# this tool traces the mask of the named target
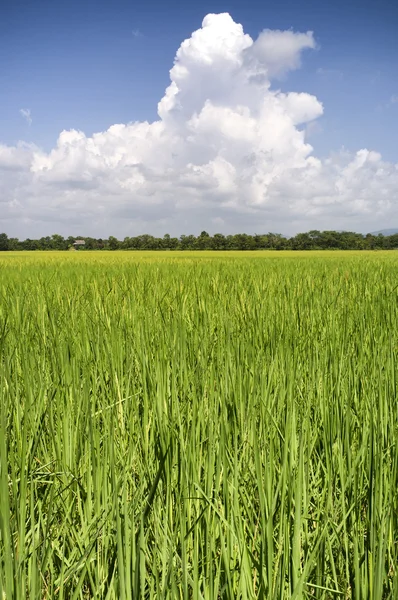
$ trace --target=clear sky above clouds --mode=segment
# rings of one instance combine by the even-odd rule
[[[146,232],[158,235],[201,232],[276,231],[288,234],[313,228],[367,231],[398,225],[398,7],[392,2],[322,2],[313,0],[272,2],[149,2],[136,4],[122,0],[106,1],[3,0],[0,4],[0,231],[23,238],[55,233],[122,237]]]

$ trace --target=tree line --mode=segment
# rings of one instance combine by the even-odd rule
[[[230,235],[225,235],[218,233],[210,235],[204,230],[199,236],[191,235],[182,235],[177,238],[166,234],[162,237],[156,237],[146,234],[133,237],[125,237],[122,241],[112,236],[106,239],[81,236],[76,237],[70,236],[66,238],[57,234],[36,239],[28,238],[22,241],[16,238],[9,237],[4,233],[0,234],[0,251],[31,250],[68,250],[74,248],[73,244],[77,239],[85,241],[84,246],[79,247],[79,251],[92,250],[327,250],[361,250],[398,249],[398,233],[385,236],[381,234],[375,235],[370,233],[365,235],[353,232],[325,231],[312,230],[305,233],[300,233],[292,237],[286,237],[280,234],[272,233],[250,235],[245,233]]]

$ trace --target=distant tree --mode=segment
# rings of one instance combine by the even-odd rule
[[[67,244],[67,240],[64,239],[62,235],[57,234],[53,234],[51,237],[51,248],[55,250],[66,250],[68,246]]]
[[[254,237],[246,234],[237,234],[233,236],[232,245],[233,243],[233,248],[237,250],[248,250],[255,249],[255,242]]]
[[[310,233],[299,233],[293,238],[291,242],[292,246],[292,249],[297,250],[309,250],[313,248],[314,247],[314,243],[309,234]]]
[[[381,233],[376,236],[376,248],[378,249],[382,249],[384,245],[384,237]]]
[[[6,251],[10,250],[10,245],[8,236],[4,233],[1,233],[0,236],[0,251]]]
[[[84,237],[85,243],[84,249],[87,250],[94,250],[99,248],[99,244],[97,239],[90,237]]]
[[[195,247],[200,250],[203,250],[210,249],[211,244],[211,240],[210,236],[206,231],[202,231],[201,233],[196,239]]]
[[[337,249],[341,247],[341,236],[339,232],[333,231],[324,231],[322,232],[318,232],[318,236],[316,241],[318,246],[322,249]]]
[[[51,240],[50,236],[42,236],[38,241],[39,245],[38,249],[43,250],[50,250],[51,248]]]
[[[108,239],[108,248],[111,250],[117,250],[119,247],[119,241],[114,236],[110,236]]]
[[[270,248],[278,250],[282,250],[282,249],[286,248],[287,244],[286,243],[286,238],[283,237],[282,234],[269,232],[267,235],[269,241],[270,247]]]
[[[163,237],[162,244],[162,248],[166,249],[170,249],[170,245],[171,239],[170,234],[166,233]]]
[[[126,236],[120,244],[122,249],[127,250],[131,248],[131,238],[127,236]]]
[[[40,244],[38,240],[33,240],[29,238],[28,238],[22,242],[20,242],[21,249],[24,250],[36,250],[40,249]]]
[[[8,242],[9,244],[9,250],[13,250],[13,251],[21,249],[20,247],[20,243],[18,239],[19,238],[9,238]]]
[[[141,248],[144,250],[155,250],[160,247],[160,243],[158,241],[155,237],[148,234],[144,234],[141,236]]]
[[[253,237],[255,249],[259,250],[261,249],[265,249],[269,247],[269,243],[268,236],[255,234]]]
[[[180,240],[180,248],[183,250],[191,250],[195,247],[196,237],[193,235],[181,235]]]
[[[135,250],[137,250],[141,248],[141,238],[138,236],[134,237],[128,238],[129,248]]]
[[[385,243],[384,247],[387,249],[394,249],[398,248],[398,234],[392,234],[392,235],[385,237]]]
[[[225,250],[227,247],[227,241],[226,237],[222,234],[221,233],[217,233],[213,236],[212,241],[212,248],[215,250]]]
[[[168,233],[163,236],[163,239],[158,238],[157,243],[157,247],[160,249],[170,250],[174,250],[178,249],[179,245],[179,240],[175,237],[171,237]]]

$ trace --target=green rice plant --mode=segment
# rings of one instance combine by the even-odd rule
[[[398,475],[397,452],[398,257],[393,253],[310,252],[54,253],[5,253],[0,258],[0,589],[1,599],[194,599],[393,599],[398,597]]]

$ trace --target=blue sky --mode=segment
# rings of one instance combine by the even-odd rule
[[[51,148],[62,128],[81,128],[88,134],[102,130],[115,123],[156,118],[156,106],[168,83],[168,72],[179,44],[197,28],[207,13],[229,12],[235,21],[242,23],[246,32],[254,37],[264,28],[276,29],[313,30],[320,49],[306,57],[303,68],[289,77],[287,88],[314,93],[326,105],[321,132],[313,142],[323,152],[343,146],[353,149],[367,145],[381,152],[391,160],[398,160],[398,103],[390,103],[398,93],[398,5],[392,2],[293,2],[249,2],[243,7],[241,2],[151,2],[135,3],[124,1],[106,2],[80,1],[60,2],[38,0],[3,3],[0,22],[0,110],[1,141],[12,143],[21,138]],[[27,105],[32,113],[32,127],[28,128],[16,109]]]
[[[318,48],[302,52],[302,66],[272,84],[273,88],[288,92],[305,92],[315,96],[323,104],[324,112],[308,129],[308,141],[313,147],[315,155],[322,160],[343,147],[353,153],[364,148],[381,153],[383,160],[398,163],[398,6],[391,2],[316,2],[312,0],[259,3],[253,2],[222,1],[193,3],[163,2],[134,3],[121,0],[111,2],[86,0],[64,2],[44,0],[7,2],[0,4],[0,143],[13,148],[21,139],[48,153],[55,145],[62,130],[82,130],[87,136],[106,130],[114,124],[157,119],[157,105],[170,81],[169,71],[180,43],[199,28],[206,14],[227,12],[254,40],[264,28],[305,32],[312,31]],[[20,113],[21,109],[30,109],[31,123]],[[379,223],[382,227],[391,217],[381,215]],[[39,231],[45,230],[45,225],[37,225]],[[19,230],[14,222],[11,229]]]

